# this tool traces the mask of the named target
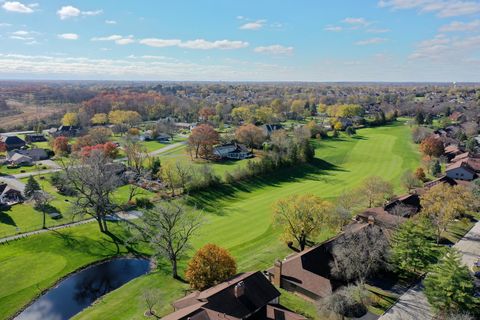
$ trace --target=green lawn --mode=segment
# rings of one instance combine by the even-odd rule
[[[8,211],[0,211],[0,237],[4,237],[20,233],[41,229],[43,221],[43,216],[40,212],[35,210],[31,202],[13,205]],[[47,214],[46,223],[48,227],[59,225],[90,218],[90,216],[78,216],[74,217],[69,210],[69,202],[73,198],[64,196],[58,193],[56,189],[50,182],[50,174],[35,177],[41,186],[43,190],[54,196],[54,199],[51,204],[54,207],[62,214],[62,218],[58,219],[52,219]],[[122,204],[127,201],[129,193],[129,186],[123,186],[117,189],[114,196],[117,203]],[[153,198],[156,194],[140,188],[134,199],[141,197]],[[29,178],[24,178],[20,180],[25,184]]]
[[[207,243],[216,243],[230,250],[237,260],[240,271],[263,269],[272,265],[274,260],[291,253],[279,239],[279,231],[272,227],[271,207],[276,200],[296,193],[311,193],[333,200],[342,190],[358,187],[363,179],[373,175],[380,176],[394,183],[397,191],[401,192],[400,177],[405,170],[415,168],[418,164],[420,156],[411,142],[409,128],[400,123],[386,127],[359,130],[358,137],[319,141],[316,153],[318,158],[313,164],[287,169],[260,179],[234,186],[226,186],[190,197],[189,202],[204,210],[206,217],[206,222],[193,242],[194,250]],[[159,309],[166,314],[171,311],[169,304],[172,300],[183,296],[184,285],[170,279],[166,274],[170,266],[161,264],[158,272],[138,278],[107,295],[96,304],[78,315],[78,319],[110,318],[141,319],[144,308],[139,300],[139,293],[147,287],[159,287],[165,292]],[[25,260],[43,260],[46,253],[60,255],[59,260],[73,254],[67,242],[53,238],[50,234],[17,241],[8,245],[6,250],[0,250],[0,264],[20,254],[24,260],[20,270],[27,264]],[[11,314],[35,295],[37,286],[45,289],[52,281],[46,283],[41,274],[47,266],[38,266],[35,274],[31,273],[24,275],[29,280],[25,290],[18,290],[10,287],[6,295],[4,286],[0,286],[0,317]],[[65,231],[74,236],[88,234],[88,238],[99,236],[94,223]],[[67,261],[78,268],[99,257],[92,255],[88,252],[75,252],[81,256]],[[7,282],[12,281],[17,277],[17,263],[13,262],[2,269]],[[34,238],[37,242],[45,242],[45,250],[24,252],[20,250],[32,243]],[[282,302],[294,309],[302,308],[302,302],[288,295]],[[165,159],[177,157],[182,151],[179,148],[161,156]],[[326,239],[334,234],[335,230],[323,230],[317,241]],[[108,254],[109,242],[105,238],[97,244],[105,246]],[[308,304],[307,314],[314,314],[314,308]],[[62,276],[63,268],[49,279]],[[183,270],[186,259],[179,266]]]

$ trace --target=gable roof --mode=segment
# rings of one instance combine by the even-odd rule
[[[8,146],[6,147],[13,146],[24,145],[26,144],[24,140],[23,140],[17,136],[7,136],[3,138],[3,142]]]
[[[461,168],[470,173],[474,175],[475,175],[475,171],[469,164],[467,158],[462,161],[458,161],[448,165],[446,168],[446,172],[448,172],[455,169]]]
[[[242,319],[252,314],[265,307],[272,301],[279,297],[280,293],[267,279],[261,272],[248,272],[236,276],[224,282],[203,291],[196,291],[183,298],[176,301],[173,305],[177,311],[163,318],[167,320],[177,320],[189,318],[194,319]],[[237,297],[235,293],[235,288],[240,282],[245,289],[241,296]]]
[[[357,217],[367,222],[373,218],[375,224],[388,229],[393,228],[406,221],[406,218],[399,216],[393,215],[388,212],[382,207],[377,207],[373,208],[369,208],[363,212],[357,215]]]

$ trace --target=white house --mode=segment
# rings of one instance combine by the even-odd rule
[[[222,159],[236,159],[236,160],[249,158],[253,157],[253,154],[243,145],[235,143],[230,143],[232,144],[228,144],[217,146],[215,147],[213,151],[214,155],[215,155]]]

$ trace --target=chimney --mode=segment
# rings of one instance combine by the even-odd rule
[[[273,284],[278,287],[281,287],[281,283],[282,267],[282,261],[280,260],[276,260],[274,266],[274,271]]]
[[[374,225],[375,223],[375,218],[373,216],[369,216],[368,219],[368,224],[370,225]]]
[[[234,294],[236,298],[238,298],[242,297],[245,293],[245,283],[242,281],[241,281],[237,283],[234,288]]]

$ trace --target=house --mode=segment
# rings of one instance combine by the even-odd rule
[[[6,160],[12,165],[21,166],[29,166],[33,164],[33,160],[31,157],[15,152]]]
[[[79,127],[75,126],[68,126],[62,125],[55,131],[54,131],[53,135],[56,137],[60,136],[71,137],[77,136],[80,132],[80,131]]]
[[[190,131],[198,125],[195,123],[191,123],[175,122],[175,127],[179,130],[190,130]]]
[[[25,141],[29,143],[41,142],[45,142],[47,141],[46,137],[42,134],[27,134],[25,137]]]
[[[8,151],[16,149],[20,149],[26,146],[26,142],[17,136],[6,136],[1,139],[5,144]]]
[[[46,150],[41,148],[32,148],[34,149],[18,150],[13,150],[9,152],[8,151],[8,155],[7,160],[10,161],[11,160],[10,158],[14,156],[12,155],[19,154],[28,157],[32,159],[32,161],[40,161],[45,160],[49,158],[48,154]]]
[[[306,318],[287,309],[280,305],[279,301],[280,297],[280,293],[268,280],[262,272],[248,272],[236,276],[224,282],[203,291],[195,291],[173,303],[174,312],[160,319],[163,320],[239,320],[243,319],[260,320],[306,320]]]
[[[394,229],[399,225],[406,221],[406,217],[403,217],[400,215],[391,214],[382,207],[377,207],[373,208],[369,208],[355,217],[356,222],[375,224],[382,228],[387,229]]]
[[[333,291],[342,285],[342,283],[333,279],[331,272],[330,263],[333,259],[331,252],[336,237],[318,245],[288,257],[283,260],[277,260],[272,268],[267,271],[271,282],[276,286],[301,296],[306,299],[314,301],[332,294]]]
[[[221,159],[233,159],[237,160],[241,159],[245,159],[253,157],[253,154],[244,145],[235,143],[229,143],[231,144],[226,144],[214,147],[213,152],[213,154]]]
[[[445,147],[444,151],[444,155],[450,160],[463,153],[462,152],[457,144],[456,145],[452,144]]]
[[[446,176],[450,178],[455,179],[470,181],[475,179],[476,177],[476,173],[474,169],[468,164],[468,160],[466,161],[459,161],[452,163],[446,167]]]
[[[156,140],[159,142],[163,143],[167,143],[171,141],[171,137],[170,136],[166,134],[161,133],[157,135]]]
[[[410,193],[405,195],[396,197],[391,200],[383,207],[385,211],[391,214],[396,215],[400,214],[406,218],[410,218],[421,210],[420,197],[417,193]]]
[[[10,205],[18,203],[23,201],[23,199],[22,192],[13,188],[8,185],[4,183],[0,183],[0,204],[5,205]]]
[[[266,124],[262,126],[263,131],[264,129],[264,134],[268,136],[270,136],[273,132],[284,129],[282,125],[278,124]]]

